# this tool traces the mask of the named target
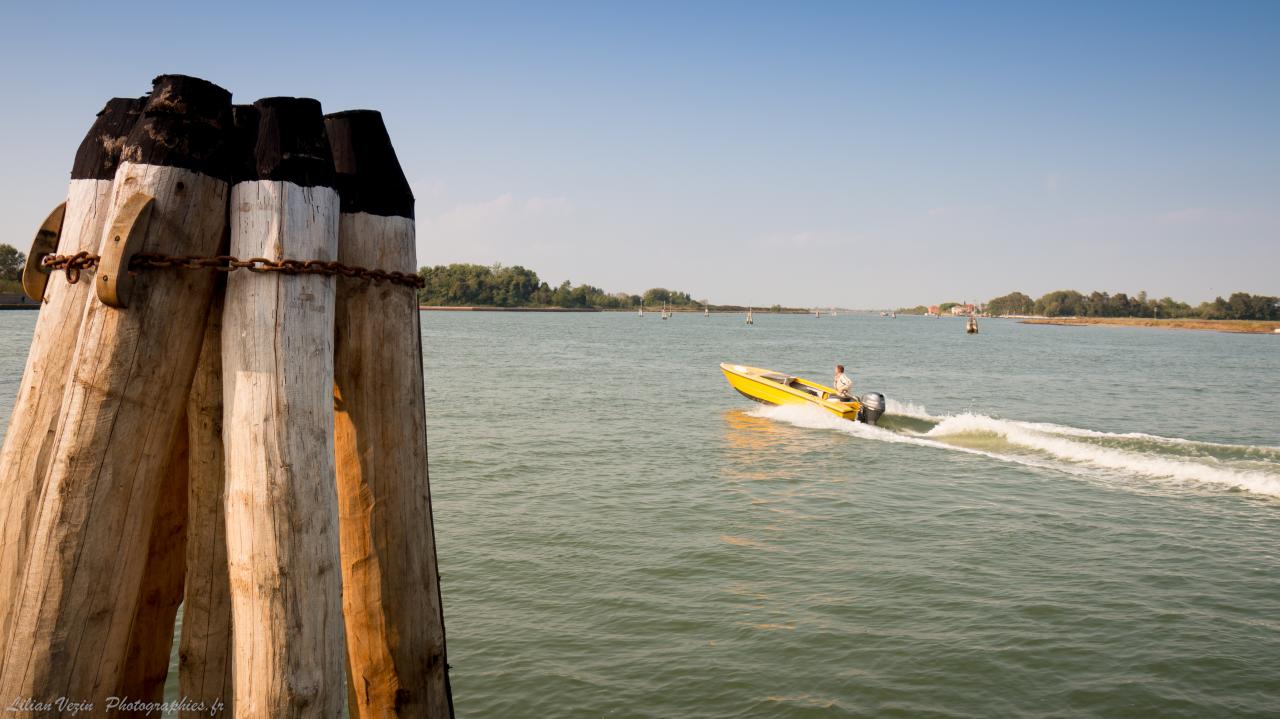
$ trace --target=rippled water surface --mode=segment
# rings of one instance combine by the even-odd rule
[[[737,316],[579,314],[423,313],[432,479],[455,704],[460,717],[609,717],[1062,716],[1145,717],[1276,716],[1280,704],[1280,337],[1123,328],[1030,326],[992,320],[973,338],[953,319],[758,315],[750,328]],[[858,391],[879,390],[890,398],[890,414],[879,429],[846,423],[820,413],[752,404],[730,389],[716,366],[725,360],[827,381],[834,363],[845,363]],[[0,420],[8,416],[35,314],[0,312]]]

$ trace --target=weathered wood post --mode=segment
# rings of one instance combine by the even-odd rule
[[[7,642],[10,620],[18,598],[15,583],[26,561],[30,535],[42,491],[49,449],[85,305],[94,292],[91,280],[70,284],[57,275],[38,293],[44,298],[30,347],[27,362],[0,455],[0,657]],[[64,255],[97,251],[110,205],[111,190],[123,143],[142,109],[141,99],[117,98],[108,101],[76,152],[59,236],[54,253]],[[27,285],[42,285],[49,275],[27,278]],[[34,272],[41,257],[28,258]]]
[[[225,405],[224,432],[227,472],[226,521],[234,630],[234,698],[237,715],[336,718],[345,704],[345,652],[342,621],[337,504],[334,469],[332,380],[335,278],[321,275],[235,272],[228,277],[223,319],[222,356]],[[274,98],[255,102],[259,117],[255,175],[233,185],[231,208],[231,255],[252,258],[334,261],[336,254],[339,206],[333,183],[333,166],[319,103],[310,99]]]
[[[360,717],[452,717],[452,711],[429,491],[421,339],[416,288],[402,284],[344,277],[338,279],[335,382],[337,474],[341,524],[344,614],[352,679],[353,704]],[[379,112],[351,110],[326,116],[342,204],[338,253],[341,264],[413,274],[415,270],[414,201]]]
[[[0,669],[0,696],[56,699],[61,696],[90,701],[101,707],[120,684],[150,538],[155,504],[178,424],[182,420],[214,284],[211,273],[160,269],[137,275],[125,309],[88,301],[76,345],[43,480],[45,488],[30,545],[30,560],[22,571],[9,640]],[[112,190],[108,225],[99,254],[109,253],[120,235],[134,236],[143,253],[207,256],[216,251],[224,230],[227,195],[225,138],[231,99],[224,89],[194,77],[158,76],[141,117],[125,142]],[[154,198],[149,224],[114,234],[114,226],[149,196]],[[102,284],[108,274],[100,269],[93,282]]]
[[[222,371],[222,321],[226,279],[218,280],[187,408],[187,425],[190,449],[188,496],[188,518],[184,609],[179,656],[180,694],[195,706],[211,707],[221,705],[228,716],[234,715],[232,672],[232,621],[227,552],[225,502],[224,405]],[[232,177],[244,179],[257,173],[253,150],[257,141],[257,111],[250,105],[233,105]],[[206,716],[208,712],[182,711],[182,717]],[[230,232],[229,227],[222,252],[229,252]]]
[[[180,694],[195,706],[212,707],[220,704],[226,716],[234,715],[232,672],[232,621],[227,549],[225,503],[225,466],[223,425],[224,407],[221,347],[225,279],[217,286],[189,399],[187,417],[190,448],[187,543],[184,610],[179,657]],[[233,105],[233,177],[244,179],[256,174],[257,111],[250,105]],[[182,717],[208,716],[205,712],[183,711]]]
[[[211,707],[221,703],[227,716],[234,716],[232,673],[232,624],[224,505],[223,396],[221,351],[221,323],[224,286],[215,295],[187,408],[189,448],[188,520],[186,554],[185,594],[179,658],[180,694],[195,706]],[[184,712],[183,717],[208,716],[208,712]]]
[[[225,536],[224,471],[222,440],[221,319],[226,277],[216,274],[213,297],[187,405],[185,421],[179,423],[178,435],[156,504],[150,550],[132,630],[128,660],[118,696],[149,702],[162,702],[167,679],[178,605],[184,606],[178,673],[185,716],[208,716],[214,710],[229,716],[232,710],[231,655],[232,630]],[[236,123],[230,143],[236,156],[256,141],[256,124],[245,129]],[[215,254],[224,255],[228,252],[230,235],[228,226]],[[232,106],[233,119],[243,117],[250,106]],[[146,711],[122,712],[123,716],[147,716]]]
[[[130,630],[128,653],[116,696],[134,701],[159,702],[163,700],[171,653],[177,610],[183,600],[187,518],[188,438],[186,424],[180,421],[154,507],[151,532],[138,600]],[[146,711],[121,712],[122,716],[146,717]]]

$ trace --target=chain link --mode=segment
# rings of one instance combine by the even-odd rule
[[[143,270],[170,268],[186,270],[211,270],[224,273],[242,269],[257,273],[276,272],[287,274],[305,274],[365,279],[419,288],[425,287],[425,281],[416,274],[378,270],[346,265],[334,261],[285,259],[277,261],[259,257],[245,260],[226,255],[203,257],[183,255],[135,254],[129,264],[129,272],[134,275]],[[51,271],[65,270],[68,283],[78,283],[82,271],[96,269],[101,258],[97,255],[82,251],[72,255],[47,255],[41,259],[41,266]]]

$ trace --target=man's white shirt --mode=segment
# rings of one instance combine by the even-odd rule
[[[839,393],[847,395],[850,394],[853,386],[852,380],[845,373],[841,373],[835,376],[834,387]]]

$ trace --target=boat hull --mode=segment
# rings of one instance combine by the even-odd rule
[[[805,380],[764,369],[724,363],[719,366],[732,387],[747,398],[769,405],[813,405],[846,420],[857,420],[861,406],[857,401],[840,402],[830,398],[838,395],[834,389]]]

